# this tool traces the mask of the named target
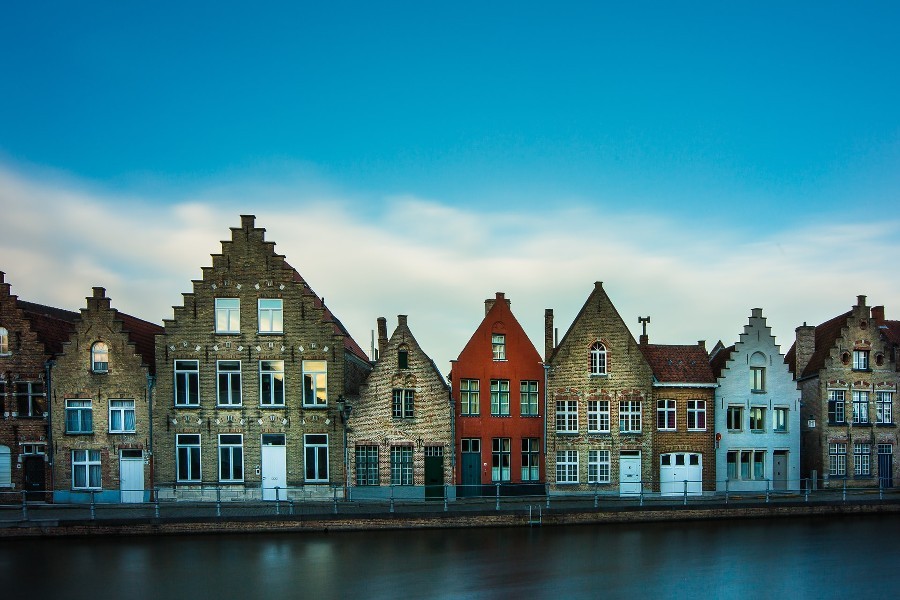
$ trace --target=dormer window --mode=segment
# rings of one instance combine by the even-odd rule
[[[604,344],[598,341],[593,344],[590,349],[590,375],[595,376],[607,375],[607,352]]]
[[[7,355],[10,353],[9,348],[9,333],[7,329],[3,327],[0,327],[0,355]]]
[[[91,349],[91,368],[94,373],[106,373],[109,369],[109,350],[108,345],[103,342],[95,342]]]
[[[398,369],[409,369],[409,356],[408,349],[405,345],[399,347],[397,356],[398,360]]]

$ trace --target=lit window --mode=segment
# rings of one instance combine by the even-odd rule
[[[659,400],[657,403],[657,426],[658,430],[676,430],[676,405],[675,400]]]
[[[0,355],[7,355],[10,353],[9,346],[9,333],[7,329],[3,327],[0,327]]]
[[[239,482],[243,481],[243,455],[242,434],[219,434],[219,481],[224,482]]]
[[[99,450],[72,450],[72,483],[73,489],[101,489],[101,455]]]
[[[200,434],[176,434],[176,466],[177,480],[180,482],[197,482],[201,480],[200,441]]]
[[[495,416],[508,416],[510,413],[510,384],[509,380],[491,380],[491,414]]]
[[[706,429],[706,401],[702,400],[688,400],[687,405],[687,424],[688,430],[692,430],[694,431]]]
[[[578,483],[578,452],[574,450],[564,450],[562,451],[557,451],[556,462],[556,483]]]
[[[492,481],[498,482],[510,480],[511,462],[511,449],[510,438],[493,438],[492,443]]]
[[[869,351],[865,350],[853,350],[853,370],[869,370]]]
[[[462,379],[460,382],[460,409],[462,415],[478,415],[480,410],[479,405],[479,390],[480,382],[476,379]]]
[[[193,407],[199,407],[199,361],[195,360],[174,360],[174,369],[175,385],[174,389],[176,406]]]
[[[506,356],[505,335],[501,334],[492,334],[492,346],[493,360],[498,361],[506,360]]]
[[[258,299],[258,325],[260,333],[283,333],[283,305],[281,299]]]
[[[92,345],[91,352],[91,367],[93,372],[98,373],[106,373],[109,369],[109,347],[103,342],[97,342]]]
[[[284,361],[280,360],[261,360],[259,363],[260,387],[260,404],[263,406],[284,406],[285,402],[284,367]]]
[[[307,407],[324,407],[327,403],[327,362],[323,360],[304,360],[302,363],[303,375],[303,405]]]
[[[391,485],[413,485],[413,448],[410,446],[391,446],[391,462],[390,466],[391,472]]]
[[[217,404],[220,406],[240,406],[242,403],[242,392],[241,361],[227,360],[217,361]]]
[[[589,450],[588,455],[588,483],[609,483],[610,479],[610,454],[609,450]]]
[[[590,376],[607,375],[607,352],[605,346],[599,341],[593,344],[590,349]]]
[[[397,418],[406,419],[414,417],[414,401],[415,391],[412,389],[393,389],[392,394],[392,400],[393,408],[392,412],[393,418]]]
[[[88,434],[93,432],[92,421],[92,408],[90,399],[74,399],[65,401],[66,433],[71,434]]]
[[[610,405],[608,400],[589,400],[587,404],[588,406],[588,433],[608,433],[610,430]]]
[[[522,416],[536,416],[539,414],[538,409],[538,381],[533,380],[529,381],[520,381],[520,408]]]
[[[215,323],[216,333],[226,333],[231,334],[240,332],[240,298],[215,298]]]
[[[109,400],[109,433],[134,433],[136,424],[135,413],[135,400]]]
[[[640,433],[642,428],[641,419],[641,402],[636,400],[625,400],[619,402],[619,410],[620,432],[625,433]]]

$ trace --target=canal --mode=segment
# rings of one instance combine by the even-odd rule
[[[123,599],[286,598],[693,598],[900,598],[900,581],[896,570],[900,564],[900,515],[863,515],[808,518],[501,529],[421,530],[328,533],[215,535],[195,537],[81,538],[0,541],[0,584],[5,598]]]

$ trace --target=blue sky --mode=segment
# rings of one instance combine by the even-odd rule
[[[861,293],[897,317],[900,165],[900,5],[892,3],[614,3],[211,3],[40,2],[4,6],[0,29],[0,207],[8,218],[0,248],[0,267],[21,297],[75,309],[94,285],[105,285],[119,309],[157,322],[166,317],[242,213],[251,213],[365,346],[376,316],[408,313],[413,331],[442,368],[459,352],[482,315],[480,302],[502,289],[539,348],[543,307],[556,307],[561,334],[599,279],[635,332],[638,314],[651,314],[651,336],[656,342],[735,341],[752,307],[762,306],[785,350],[801,321],[819,322],[846,310]]]

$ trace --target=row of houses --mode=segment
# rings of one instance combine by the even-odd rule
[[[104,289],[96,286],[79,313],[19,300],[0,272],[0,490],[63,502],[93,499],[110,502],[204,496],[272,499],[294,497],[435,497],[508,493],[633,493],[690,494],[728,490],[799,489],[804,486],[892,486],[897,473],[892,453],[898,442],[894,405],[900,373],[900,322],[885,319],[883,306],[869,307],[861,295],[851,310],[820,325],[797,327],[795,344],[783,355],[760,309],[755,308],[732,346],[650,344],[646,316],[638,319],[644,330],[636,341],[600,282],[595,284],[577,316],[559,340],[552,310],[546,309],[543,356],[526,335],[503,292],[485,301],[484,316],[445,378],[417,341],[404,314],[389,335],[387,319],[377,319],[377,346],[370,357],[249,216],[245,216],[162,327],[113,309]]]

